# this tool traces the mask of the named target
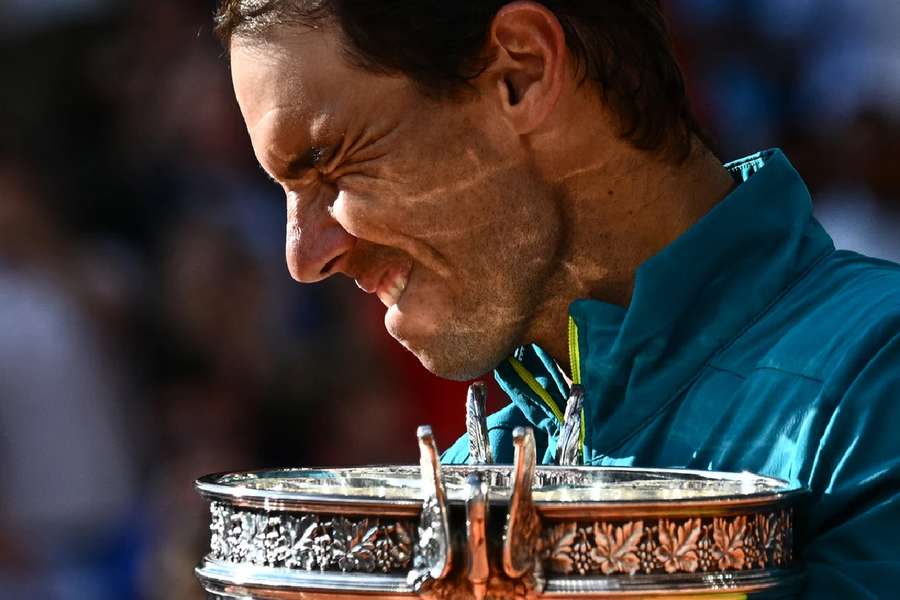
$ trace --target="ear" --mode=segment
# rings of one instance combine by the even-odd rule
[[[501,109],[514,129],[521,135],[532,132],[541,125],[556,105],[565,83],[568,50],[566,45],[565,34],[556,16],[544,6],[535,2],[520,0],[506,5],[495,15],[490,31],[488,51],[493,53],[494,61],[486,72],[488,87],[487,92],[496,95]]]

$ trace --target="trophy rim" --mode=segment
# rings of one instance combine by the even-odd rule
[[[537,467],[537,473],[610,474],[619,473],[690,477],[700,481],[755,482],[771,488],[746,493],[651,499],[546,499],[537,488],[534,494],[534,505],[545,518],[595,517],[665,516],[687,511],[700,515],[725,515],[755,506],[793,504],[807,492],[802,485],[778,478],[747,472],[706,471],[697,469],[588,466],[569,467],[542,465]],[[354,467],[316,467],[263,469],[215,473],[203,476],[194,481],[195,488],[206,500],[223,502],[232,506],[273,511],[411,517],[419,516],[424,496],[417,491],[404,497],[386,497],[362,494],[328,493],[326,485],[321,492],[262,489],[221,481],[226,478],[274,478],[305,473],[346,473],[373,474],[405,471],[416,472],[419,465],[397,464]],[[510,472],[511,465],[442,465],[443,473],[462,474],[470,472]],[[508,505],[509,495],[492,496],[491,505]],[[448,505],[463,504],[463,498],[448,494]]]

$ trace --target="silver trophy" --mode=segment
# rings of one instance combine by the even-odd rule
[[[211,504],[211,550],[195,571],[211,599],[336,600],[359,597],[452,599],[609,598],[696,597],[730,599],[791,592],[802,583],[802,571],[794,558],[794,512],[802,490],[778,479],[751,474],[667,469],[612,468],[579,466],[581,390],[573,388],[556,456],[559,465],[538,467],[532,430],[519,427],[514,433],[514,464],[504,466],[491,464],[482,386],[469,389],[467,412],[471,465],[440,466],[437,445],[429,427],[419,427],[420,464],[336,469],[296,469],[212,475],[200,479],[195,487]]]

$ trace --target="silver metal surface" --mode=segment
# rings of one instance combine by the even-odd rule
[[[536,569],[541,577],[543,572],[538,566],[538,553],[541,536],[541,527],[540,518],[533,500],[533,493],[536,462],[536,452],[533,431],[520,427],[513,431],[514,454],[513,477],[513,490],[510,501],[503,537],[502,561],[504,574],[511,579],[516,580],[534,574]],[[541,587],[543,582],[532,580],[529,587]]]
[[[393,465],[334,469],[293,469],[210,475],[197,480],[196,489],[208,499],[267,509],[300,510],[307,507],[344,511],[365,511],[367,507],[417,516],[423,499],[420,467],[408,465]],[[574,506],[603,508],[599,505],[646,503],[682,503],[711,502],[719,504],[752,502],[756,499],[768,499],[774,494],[790,494],[798,490],[782,480],[753,474],[673,469],[537,466],[535,473],[534,499],[543,512]],[[465,500],[465,480],[473,467],[443,465],[441,469],[448,502],[462,504]],[[497,501],[509,500],[512,491],[510,466],[478,466],[490,483],[492,498]]]
[[[556,455],[557,464],[563,466],[581,465],[583,453],[581,431],[582,433],[582,411],[584,399],[584,391],[581,385],[572,384],[566,408],[562,430],[559,437]]]
[[[719,573],[658,575],[634,575],[625,580],[607,577],[574,577],[549,579],[543,595],[548,598],[605,596],[636,597],[644,598],[648,595],[658,596],[662,590],[671,596],[688,594],[692,597],[708,594],[749,593],[777,588],[785,593],[791,590],[795,590],[803,583],[804,577],[800,571],[773,569],[744,574],[739,577]]]
[[[466,427],[469,444],[469,464],[492,464],[493,460],[488,433],[486,414],[487,386],[482,382],[475,382],[469,386],[466,401]]]
[[[442,466],[430,427],[418,431],[421,464],[343,469],[299,469],[215,475],[198,480],[197,489],[211,502],[211,550],[196,572],[211,597],[270,600],[347,599],[363,595],[380,598],[422,597],[429,600],[566,597],[590,598],[651,597],[669,593],[731,598],[760,591],[787,590],[803,578],[794,558],[794,509],[802,491],[781,480],[751,474],[662,469],[538,466],[532,430],[520,428],[513,432],[514,465]],[[576,400],[568,413],[580,415]]]
[[[420,469],[423,500],[417,539],[413,551],[413,567],[408,576],[408,581],[417,592],[425,591],[435,582],[446,577],[452,567],[453,557],[446,499],[436,443],[430,427],[422,426],[417,433],[420,451]]]
[[[254,589],[258,595],[262,590],[280,592],[301,590],[325,592],[348,592],[370,594],[398,594],[412,597],[416,594],[403,575],[385,574],[354,574],[351,578],[341,572],[304,571],[300,570],[253,566],[236,567],[230,563],[205,559],[195,572],[208,591],[222,592],[244,588],[250,595]]]

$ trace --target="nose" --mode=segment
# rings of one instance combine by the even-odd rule
[[[330,214],[328,207],[335,194],[326,188],[320,187],[311,198],[304,194],[288,192],[287,203],[286,261],[291,275],[297,282],[310,283],[320,281],[340,271],[341,258],[348,254],[355,244],[356,238],[349,234]]]

